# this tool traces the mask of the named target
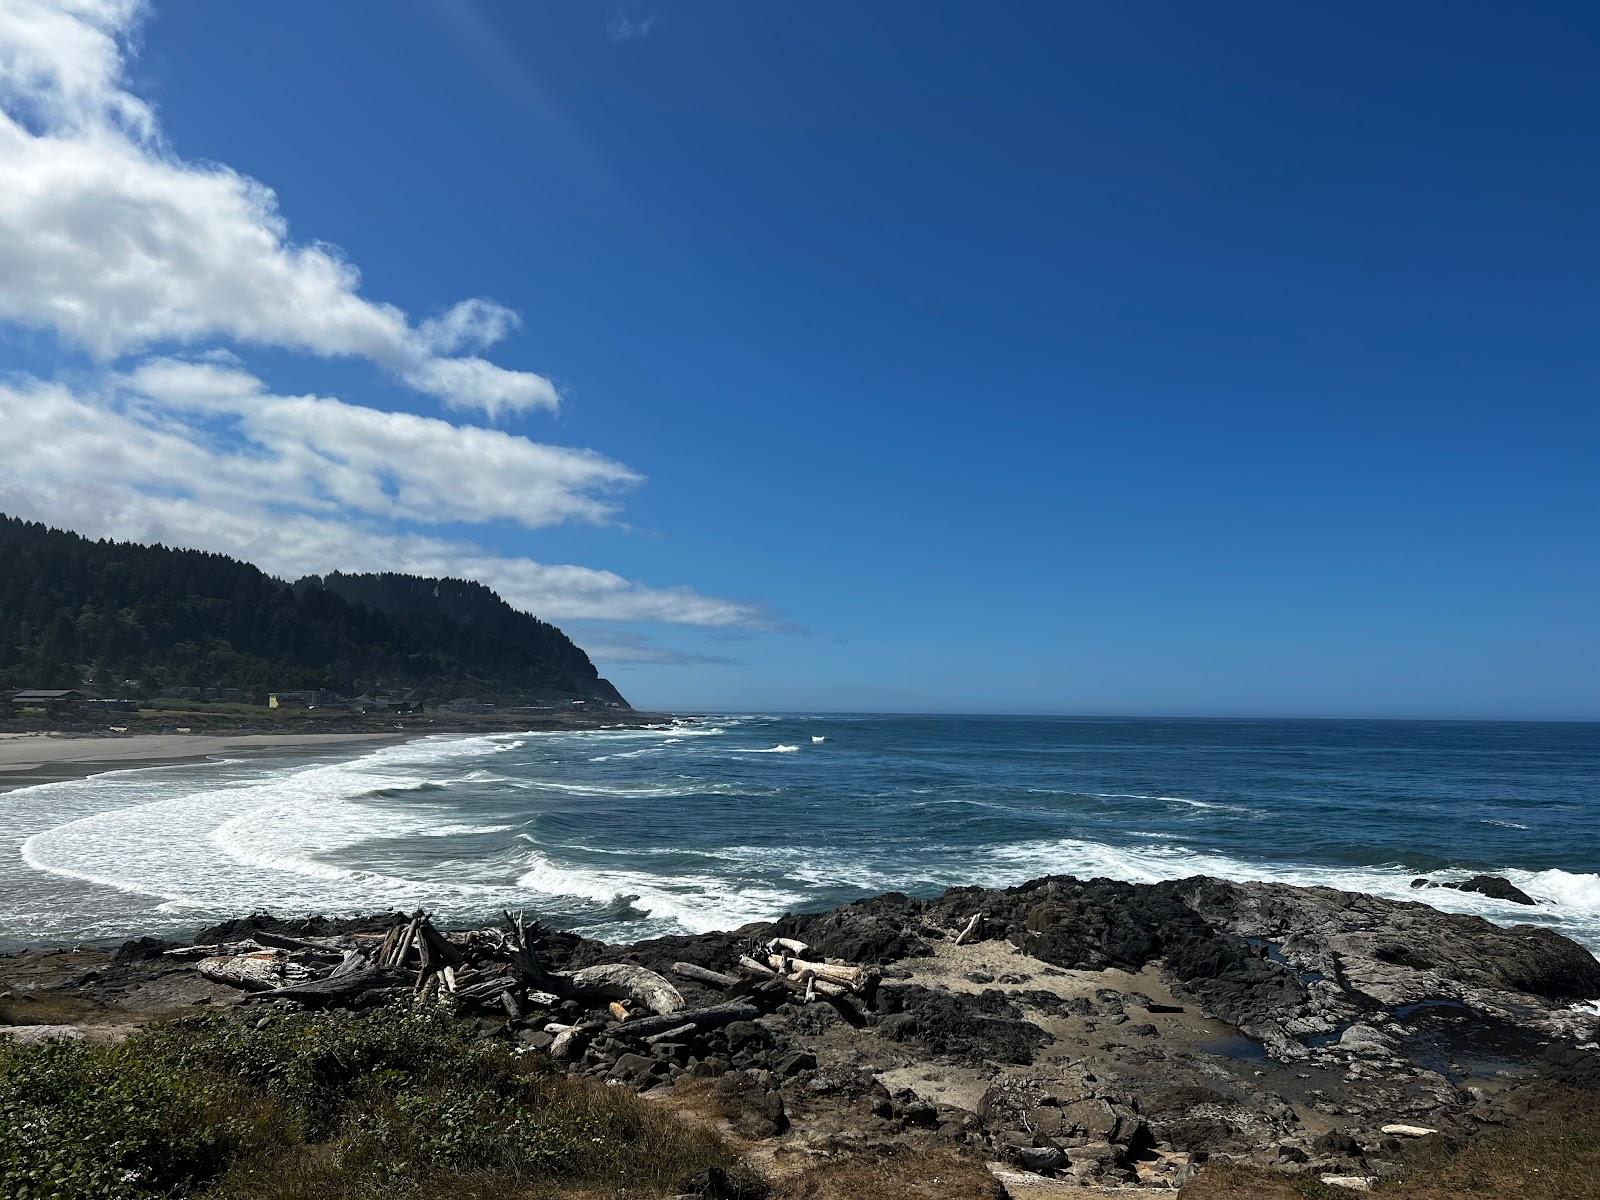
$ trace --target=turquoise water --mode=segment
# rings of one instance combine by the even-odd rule
[[[176,932],[256,908],[333,913],[424,905],[455,921],[522,906],[552,923],[615,939],[719,928],[892,889],[929,893],[956,883],[1003,884],[1055,872],[1151,881],[1200,873],[1337,886],[1416,900],[1409,879],[1502,872],[1543,902],[1536,910],[1451,891],[1428,891],[1428,902],[1500,921],[1537,920],[1600,948],[1600,726],[1577,724],[821,716],[695,717],[650,730],[432,738],[349,757],[254,760],[121,772],[0,795],[0,946]]]

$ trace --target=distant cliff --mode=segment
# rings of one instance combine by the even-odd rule
[[[627,706],[582,650],[556,627],[513,608],[482,584],[392,574],[309,577],[290,585],[227,555],[88,538],[0,514],[0,686],[90,688],[108,694],[149,693],[172,687],[230,687],[250,692],[315,687],[350,693],[383,689],[435,699],[473,697],[504,702],[551,703],[580,699]]]

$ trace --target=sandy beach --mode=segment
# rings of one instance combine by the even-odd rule
[[[288,752],[383,744],[405,739],[403,734],[384,733],[235,734],[134,734],[126,736],[86,736],[40,733],[0,734],[0,792],[41,784],[86,777],[99,772],[199,761],[213,756]]]

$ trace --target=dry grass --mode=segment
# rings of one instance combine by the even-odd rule
[[[1551,1089],[1528,1093],[1523,1119],[1510,1129],[1457,1149],[1422,1145],[1408,1156],[1403,1173],[1376,1185],[1371,1194],[1391,1200],[1600,1200],[1600,1096],[1568,1089]],[[1202,1171],[1181,1192],[1181,1200],[1347,1200],[1354,1192],[1321,1184],[1314,1176],[1295,1180],[1261,1168],[1221,1166]]]
[[[908,1151],[878,1158],[858,1156],[805,1169],[780,1181],[771,1192],[772,1200],[1003,1200],[1007,1192],[980,1162],[946,1151],[919,1153]]]

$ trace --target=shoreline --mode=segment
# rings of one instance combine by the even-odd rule
[[[412,735],[397,733],[267,733],[225,735],[160,733],[119,736],[44,734],[0,735],[0,794],[46,784],[86,779],[108,772],[203,763],[219,756],[259,756],[355,746],[375,746],[408,740]]]
[[[437,735],[539,732],[633,727],[671,718],[651,712],[626,721],[584,719],[534,722],[498,719],[435,721],[388,730],[346,729],[252,731],[248,729],[144,732],[121,734],[64,730],[0,732],[0,794],[45,784],[87,779],[107,772],[202,763],[220,756],[253,757],[394,744]]]

